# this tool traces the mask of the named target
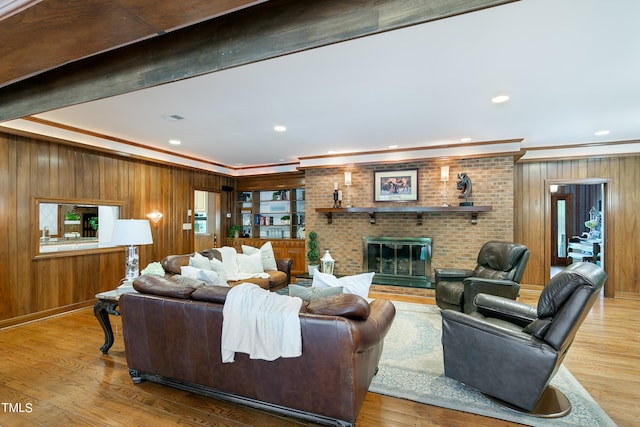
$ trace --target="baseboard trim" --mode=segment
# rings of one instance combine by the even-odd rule
[[[6,328],[18,326],[37,321],[43,320],[48,318],[66,314],[73,311],[95,305],[95,300],[89,300],[64,306],[29,314],[11,318],[0,321],[0,330]]]

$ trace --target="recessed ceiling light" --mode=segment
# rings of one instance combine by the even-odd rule
[[[274,130],[278,132],[285,132],[287,130],[286,126],[279,125],[275,125],[277,126],[274,126]]]
[[[388,147],[389,149],[393,149],[398,148],[398,145],[389,145]]]
[[[494,103],[503,103],[509,100],[511,98],[507,95],[499,95],[494,97],[490,100]]]
[[[611,132],[608,130],[600,130],[596,132],[595,133],[596,136],[602,136],[607,135]]]
[[[176,139],[173,139],[169,140],[169,142],[171,145],[180,145],[181,143],[181,141]]]
[[[465,138],[461,138],[460,141],[463,142],[469,142],[473,139],[466,137]]]

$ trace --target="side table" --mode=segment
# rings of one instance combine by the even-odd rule
[[[95,296],[98,300],[94,306],[94,314],[103,329],[105,337],[105,341],[103,346],[99,348],[103,354],[107,354],[114,342],[114,337],[109,318],[109,314],[116,316],[121,315],[117,309],[120,296],[116,290],[112,290],[96,294]]]

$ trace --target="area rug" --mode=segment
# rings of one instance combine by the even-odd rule
[[[440,310],[436,306],[417,304],[394,302],[397,311],[395,320],[385,340],[383,353],[379,365],[379,370],[368,391],[432,405],[471,413],[532,426],[567,426],[596,427],[616,425],[564,366],[560,368],[552,381],[553,385],[564,393],[570,401],[573,408],[569,415],[561,418],[545,419],[531,417],[503,407],[493,402],[482,394],[454,380],[444,376],[444,372],[441,339],[441,321]]]

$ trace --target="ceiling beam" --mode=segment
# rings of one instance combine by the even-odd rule
[[[518,0],[369,0],[364,1],[310,0],[272,0],[243,10],[98,55],[83,59],[4,87],[0,88],[0,122],[176,81],[322,46],[467,13],[513,2]]]

